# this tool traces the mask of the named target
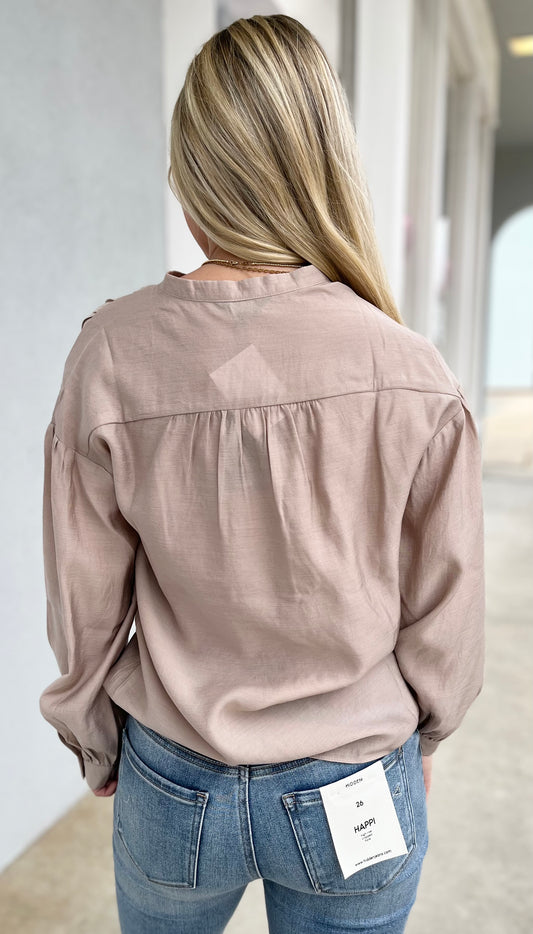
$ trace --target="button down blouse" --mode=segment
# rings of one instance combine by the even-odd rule
[[[40,712],[76,756],[89,787],[96,790],[116,775],[126,713],[176,742],[232,765],[276,762],[303,757],[358,763],[383,757],[419,729],[422,752],[429,756],[458,726],[482,687],[484,656],[484,576],[481,450],[473,416],[456,377],[433,344],[309,264],[281,274],[265,274],[237,281],[189,280],[172,270],[159,282],[104,303],[85,319],[65,363],[61,386],[44,439],[43,536],[48,638],[61,674],[40,695]]]

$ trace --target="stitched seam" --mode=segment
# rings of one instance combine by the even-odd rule
[[[412,487],[416,477],[417,477],[423,461],[433,441],[444,429],[452,421],[464,410],[461,401],[460,403],[460,407],[457,412],[455,412],[433,436],[427,444],[420,458],[413,475],[413,479],[408,491],[407,498],[404,503],[403,510],[405,512],[407,508]]]
[[[172,791],[168,790],[163,786],[158,784],[147,775],[140,770],[134,760],[129,750],[127,745],[124,745],[124,752],[131,766],[141,779],[158,791],[166,795],[172,799],[177,800],[186,805],[196,808],[199,802],[198,797],[191,799],[183,795],[178,791]],[[208,792],[196,792],[196,794],[200,793],[202,797],[201,805],[205,804],[207,799],[204,797]],[[172,781],[171,784],[178,784]]]
[[[273,296],[284,294],[295,291],[305,291],[322,284],[321,279],[315,282],[304,286],[296,286],[278,291],[268,292],[255,296],[249,296],[241,298],[197,298],[182,296],[177,296],[167,283],[163,282],[161,285],[163,291],[180,301],[199,302],[210,304],[233,304],[245,301],[255,301]],[[324,285],[333,284],[332,279],[327,283],[323,283]],[[179,282],[181,280],[177,277],[173,277]],[[187,282],[196,280],[184,280]]]
[[[89,447],[91,434],[99,428],[109,425],[124,425],[145,420],[220,412],[242,411],[248,409],[261,409],[279,406],[286,406],[299,405],[309,402],[319,402],[327,399],[340,398],[347,395],[402,390],[400,391],[427,393],[439,395],[447,395],[458,398],[458,393],[441,390],[429,390],[398,386],[375,389],[354,390],[343,393],[337,393],[329,395],[280,403],[268,403],[231,407],[210,408],[203,410],[196,410],[180,412],[170,412],[158,415],[143,415],[123,420],[113,420],[94,426],[91,430],[88,437],[88,445]],[[448,421],[455,417],[462,409],[458,410]]]
[[[62,439],[57,435],[54,424],[54,434],[57,439],[65,448],[89,461],[90,463],[106,472],[107,475],[113,478],[113,474],[106,468],[99,464],[93,460],[86,454],[77,450],[77,449],[71,447],[64,442],[63,443]]]
[[[156,731],[148,733],[144,725],[139,720],[136,725],[154,742],[158,744],[166,750],[204,768],[218,773],[222,772],[225,774],[238,774],[239,766],[231,766],[221,762],[224,767],[221,769],[213,766],[209,762],[201,753],[195,753],[193,749],[193,755],[187,753],[186,749],[180,744],[175,744],[182,747],[177,751],[175,747],[164,741],[164,737],[154,735]],[[228,773],[228,769],[233,770]]]
[[[446,426],[462,412],[462,404],[460,407],[444,424],[432,437],[428,445],[443,431]]]

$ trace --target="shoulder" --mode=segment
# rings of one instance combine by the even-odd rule
[[[107,299],[82,320],[80,331],[92,330],[94,326],[99,327],[110,326],[116,322],[123,323],[125,319],[131,319],[146,312],[153,302],[157,286],[156,284],[151,284],[117,297]]]
[[[444,358],[443,354],[429,338],[406,325],[399,323],[376,307],[357,295],[357,309],[360,322],[364,322],[364,332],[369,343],[374,366],[374,390],[401,388],[430,393],[448,394],[461,398],[462,388],[458,379]]]
[[[81,321],[80,330],[69,351],[65,361],[60,389],[53,411],[52,418],[62,439],[68,444],[84,448],[84,439],[97,421],[112,421],[121,417],[120,395],[117,391],[117,380],[120,376],[120,367],[117,357],[117,346],[127,340],[127,327],[135,328],[141,320],[145,321],[153,305],[155,285],[148,285],[130,293],[114,298],[108,298]]]
[[[95,358],[101,359],[101,352],[103,345],[108,344],[118,330],[124,336],[124,327],[129,325],[133,327],[146,320],[154,303],[156,285],[148,285],[129,293],[113,298],[108,298],[82,319],[79,332],[67,356],[64,369],[63,382],[75,371],[85,364],[90,372]]]
[[[81,330],[83,327],[86,323],[88,321],[96,315],[96,313],[108,303],[113,301],[115,300],[111,298],[107,298],[109,299],[106,299],[104,305],[98,306],[99,307],[92,312],[92,313],[82,320],[81,326]]]
[[[418,438],[422,449],[432,436],[450,419],[468,407],[458,379],[441,352],[428,337],[393,319],[381,310],[344,285],[336,285],[335,309],[335,327],[340,323],[344,345],[338,350],[342,358],[342,371],[352,374],[351,382],[356,387],[365,387],[374,394],[377,418],[381,419],[389,426],[394,423],[396,436],[411,444]]]

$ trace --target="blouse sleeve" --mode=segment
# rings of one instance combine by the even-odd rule
[[[108,470],[85,455],[65,445],[56,434],[53,421],[46,430],[44,449],[43,541],[45,582],[47,605],[47,635],[61,674],[42,693],[39,700],[41,714],[56,730],[60,739],[78,758],[81,774],[94,791],[114,777],[118,766],[123,711],[115,705],[102,686],[106,676],[127,643],[136,610],[134,567],[138,535],[121,514],[116,501],[113,477]]]
[[[419,728],[422,754],[431,756],[439,743],[457,729],[470,705],[481,691],[483,680],[485,638],[484,533],[481,450],[474,420],[461,393],[462,406],[432,438],[420,462],[411,488],[402,523],[400,550],[401,622],[395,653],[401,673],[417,699],[420,711]]]

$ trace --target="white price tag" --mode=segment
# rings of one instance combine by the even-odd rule
[[[382,763],[379,761],[342,779],[319,788],[338,859],[345,879],[363,868],[408,852]]]

